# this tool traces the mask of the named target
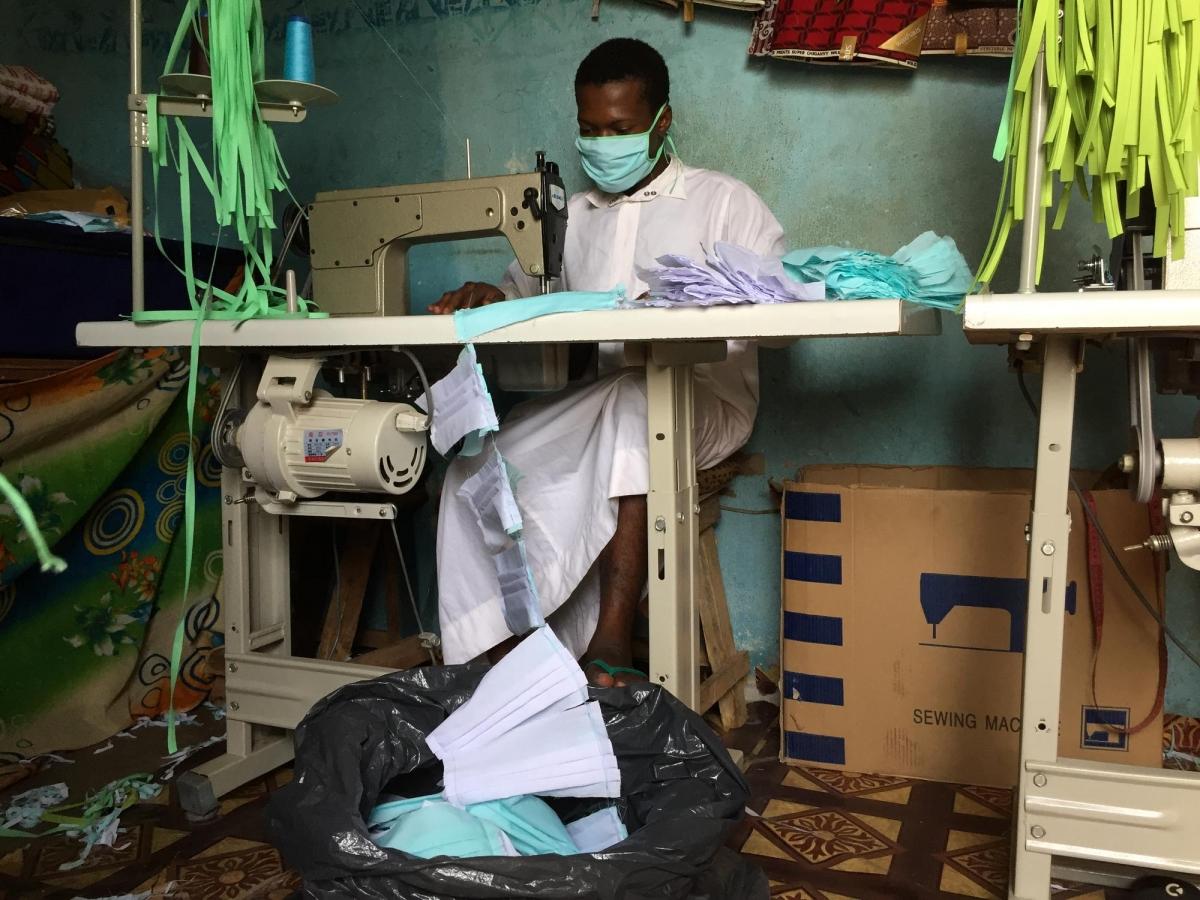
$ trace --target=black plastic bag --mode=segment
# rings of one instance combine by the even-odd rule
[[[623,797],[616,803],[631,837],[599,855],[500,857],[426,860],[375,845],[364,821],[383,792],[420,797],[440,775],[440,764],[427,747],[424,737],[471,696],[487,668],[481,665],[412,669],[343,687],[317,703],[296,730],[295,779],[272,796],[267,813],[268,832],[287,863],[303,876],[305,894],[317,898],[386,898],[390,900],[452,900],[464,898],[596,898],[600,900],[647,900],[661,898],[710,900],[767,900],[768,884],[762,872],[722,846],[732,825],[742,817],[749,794],[747,785],[717,737],[703,720],[655,685],[591,690],[599,702],[622,775]],[[603,805],[594,800],[555,803],[557,811],[570,821]]]

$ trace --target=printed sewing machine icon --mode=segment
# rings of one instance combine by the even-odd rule
[[[926,621],[932,627],[932,640],[921,645],[983,650],[1005,650],[1017,653],[1023,652],[1025,643],[1027,600],[1027,579],[1021,579],[922,573],[920,585],[920,600]],[[1009,636],[1007,648],[937,641],[937,630],[951,612],[960,607],[1002,610],[1009,614]],[[1076,610],[1076,583],[1072,582],[1067,586],[1066,611],[1073,615]]]

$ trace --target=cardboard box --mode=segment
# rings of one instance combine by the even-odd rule
[[[1031,507],[1032,472],[1020,470],[913,469],[876,467],[814,467],[786,487],[784,507],[782,759],[788,763],[1005,787],[1014,785],[1018,761],[1028,546],[1024,534]],[[1084,518],[1073,497],[1059,746],[1061,756],[1143,766],[1161,766],[1161,717],[1133,736],[1119,729],[1142,721],[1154,706],[1158,685],[1159,638],[1157,626],[1105,556],[1103,639],[1096,666],[1095,697],[1092,688],[1093,635]],[[1115,548],[1142,542],[1149,533],[1149,511],[1120,489],[1094,492],[1099,518]],[[1122,560],[1147,597],[1162,607],[1161,562],[1148,552],[1128,553]]]

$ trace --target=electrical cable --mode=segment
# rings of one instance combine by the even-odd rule
[[[429,382],[424,369],[418,358],[412,352],[405,348],[396,347],[394,351],[407,356],[413,365],[423,386],[426,405],[429,408],[425,411],[429,419],[432,423],[434,411],[434,401]]]
[[[438,111],[442,118],[458,138],[466,140],[464,136],[451,120],[443,108],[426,88],[401,55],[382,33],[357,0],[351,0],[365,22],[393,55],[433,107]]]
[[[406,589],[423,644],[429,653],[431,664],[437,665],[438,661],[435,655],[435,645],[432,639],[433,635],[425,629],[420,613],[409,575],[397,528],[393,518],[390,523],[392,534]]]
[[[282,242],[278,257],[271,275],[270,284],[277,285],[280,275],[284,272],[287,260],[286,256],[295,237],[296,232],[303,216],[298,213],[293,219],[287,230]]]
[[[332,659],[334,651],[340,642],[342,632],[344,611],[344,605],[340,591],[340,579],[339,550],[336,531],[336,524],[331,523],[331,533],[333,554],[334,588],[334,597],[338,605],[338,626],[336,639],[326,658]]]
[[[1181,641],[1168,625],[1164,615],[1149,601],[1123,564],[1098,518],[1087,503],[1083,492],[1072,474],[1069,479],[1072,490],[1079,500],[1084,513],[1096,531],[1107,554],[1123,579],[1149,614],[1160,626],[1167,637],[1196,667],[1200,669],[1200,656]],[[1026,383],[1023,370],[1018,368],[1017,372],[1018,382],[1021,392],[1035,419],[1039,418],[1040,411]]]

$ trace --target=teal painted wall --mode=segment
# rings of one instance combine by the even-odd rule
[[[671,65],[679,151],[689,163],[726,170],[752,185],[774,209],[795,246],[843,242],[889,252],[927,228],[954,236],[972,264],[983,250],[1000,176],[989,154],[1003,94],[1006,65],[998,61],[924,61],[916,74],[812,67],[748,60],[749,17],[703,8],[691,29],[669,12],[629,0],[604,0],[599,22],[590,21],[588,0],[527,0],[507,3],[464,0],[360,0],[379,32],[369,29],[351,1],[311,0],[301,5],[314,18],[318,77],[342,96],[339,106],[314,111],[305,125],[277,131],[299,198],[321,189],[463,176],[463,141],[470,137],[476,174],[527,169],[539,148],[561,162],[570,187],[585,184],[573,156],[572,71],[587,49],[609,36],[638,35],[659,47]],[[762,355],[763,405],[749,450],[764,454],[767,476],[784,479],[811,462],[1031,466],[1034,429],[1000,349],[969,347],[949,316],[938,338],[815,341]],[[87,184],[128,183],[123,111],[126,76],[125,6],[112,0],[59,2],[51,9],[11,0],[0,0],[0,40],[0,58],[39,68],[63,90],[59,129]],[[760,664],[774,661],[778,645],[778,524],[772,517],[730,513],[718,530],[736,636]],[[1125,448],[1123,362],[1116,349],[1091,351],[1080,389],[1075,465],[1103,469]],[[419,305],[467,279],[497,279],[508,258],[502,245],[423,248],[414,260],[413,292]],[[1068,288],[1077,261],[1104,237],[1082,214],[1049,242],[1044,288]],[[1200,646],[1200,581],[1176,564],[1170,580],[1171,619],[1181,635]],[[1200,674],[1172,654],[1169,708],[1200,715]],[[152,59],[161,61],[179,4],[147,0],[148,40]],[[1159,402],[1162,432],[1189,434],[1195,402],[1169,398]],[[735,505],[754,508],[769,504],[766,477],[740,478]],[[271,34],[278,39],[290,4],[267,2]],[[997,288],[1011,287],[1016,277],[1011,253]],[[277,39],[269,48],[269,65],[278,72],[282,51]],[[173,231],[178,217],[164,214],[164,230]]]

